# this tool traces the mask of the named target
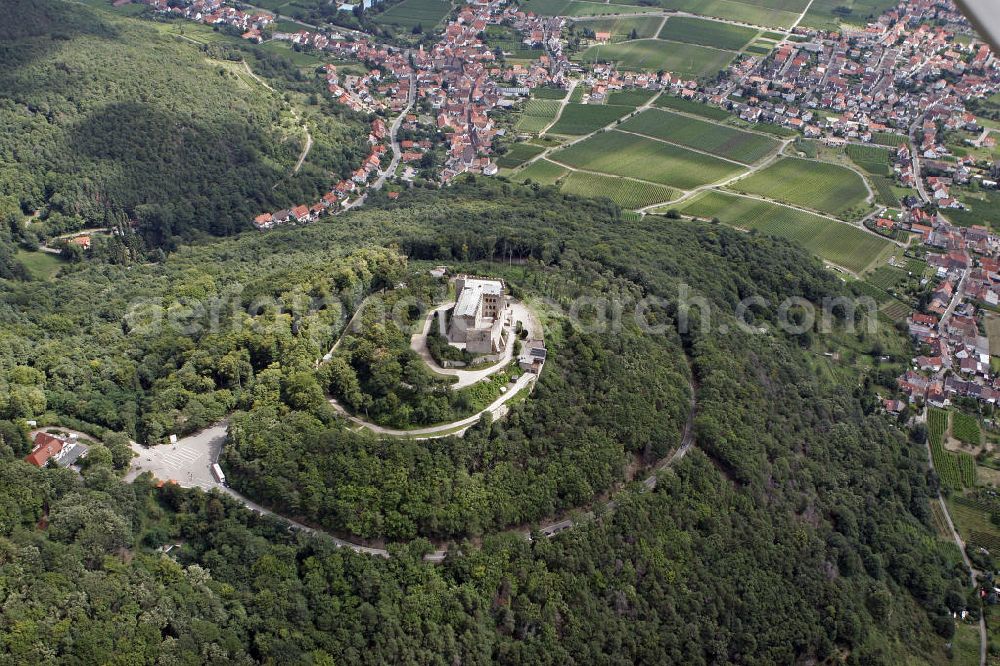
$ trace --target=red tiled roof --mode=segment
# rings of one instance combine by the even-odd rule
[[[63,447],[63,442],[59,439],[46,433],[37,433],[34,440],[35,447],[28,456],[24,460],[38,467],[43,467],[51,457],[59,453]]]

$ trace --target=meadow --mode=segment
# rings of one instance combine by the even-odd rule
[[[715,21],[688,17],[670,17],[658,34],[659,39],[695,44],[729,50],[740,50],[749,42],[757,36],[759,30]]]
[[[563,181],[560,188],[562,192],[587,197],[608,197],[623,209],[635,209],[669,201],[679,196],[679,192],[668,187],[623,178],[580,172],[571,172]]]
[[[834,215],[842,214],[865,204],[867,192],[863,179],[852,170],[833,164],[785,156],[772,165],[728,186],[735,191],[759,195]]]
[[[599,129],[609,124],[633,111],[635,107],[631,106],[589,105],[569,103],[564,107],[559,120],[548,130],[553,134],[575,136],[584,135]]]
[[[612,130],[595,135],[583,141],[553,154],[552,159],[572,167],[615,175],[631,177],[684,189],[688,189],[732,176],[741,170],[738,165],[679,147]]]
[[[706,219],[717,218],[725,224],[794,240],[816,255],[856,273],[862,272],[878,258],[889,246],[889,242],[851,225],[840,223],[806,212],[762,201],[710,190],[680,208],[682,213]]]
[[[657,39],[640,39],[615,44],[597,45],[588,48],[580,58],[585,62],[615,62],[618,67],[635,70],[656,71],[665,70],[684,77],[709,77],[726,68],[735,56],[735,52],[716,49],[695,44],[685,44]]]
[[[637,133],[668,141],[732,160],[748,164],[758,162],[779,148],[779,142],[766,136],[716,124],[658,109],[648,109],[621,124],[619,129]]]

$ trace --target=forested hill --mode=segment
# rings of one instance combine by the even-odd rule
[[[336,180],[357,166],[366,134],[361,122],[329,118],[315,154],[324,160],[316,169],[310,161],[296,178],[287,178],[306,139],[283,99],[247,77],[239,79],[231,68],[243,56],[253,63],[253,53],[237,54],[228,62],[209,59],[201,46],[160,34],[153,23],[121,17],[80,4],[55,0],[12,0],[4,3],[0,36],[0,210],[14,225],[14,241],[81,229],[135,222],[150,246],[171,247],[177,238],[205,232],[220,235],[247,228],[254,214],[286,205],[312,202]],[[16,226],[22,214],[32,216],[27,230]],[[4,224],[4,237],[10,240],[11,224]]]
[[[757,309],[758,323],[774,322],[777,303],[790,295],[814,300],[841,293],[840,282],[791,244],[716,226],[654,217],[625,222],[613,206],[499,183],[474,183],[435,193],[412,193],[315,225],[185,247],[158,265],[123,267],[90,264],[43,285],[6,284],[0,316],[0,365],[6,378],[4,418],[35,416],[46,410],[145,436],[161,436],[166,427],[209,421],[230,409],[275,416],[289,442],[260,438],[239,453],[255,477],[251,491],[304,513],[301,499],[318,486],[345,516],[367,516],[382,533],[412,521],[418,533],[454,533],[468,514],[461,500],[485,498],[498,516],[473,543],[453,535],[449,557],[439,566],[420,562],[428,543],[418,538],[393,546],[390,560],[335,550],[325,539],[293,534],[214,495],[116,480],[120,444],[93,452],[82,482],[66,471],[33,469],[15,459],[26,447],[12,423],[0,424],[0,654],[19,663],[98,663],[107,662],[532,664],[603,663],[941,663],[954,628],[950,613],[966,605],[958,553],[932,535],[927,497],[935,492],[922,447],[876,411],[858,359],[876,354],[876,340],[860,333],[752,334],[712,329],[604,344],[599,333],[553,326],[553,376],[502,424],[479,426],[468,443],[383,442],[344,431],[325,407],[315,360],[330,340],[310,336],[350,295],[390,288],[402,279],[397,254],[505,273],[519,294],[546,294],[557,304],[575,294],[656,295],[669,302],[655,319],[671,323],[681,282],[717,309],[717,324],[733,324],[732,305],[755,295],[772,304]],[[539,475],[530,496],[550,500],[552,488],[596,493],[601,475],[621,474],[629,447],[646,435],[674,437],[675,403],[687,382],[685,358],[693,365],[698,407],[695,447],[648,493],[630,484],[616,494],[617,508],[550,540],[495,532],[515,504],[502,495],[528,470]],[[190,307],[222,295],[234,304],[243,328],[206,336],[196,327],[142,329],[127,311],[137,301],[157,302],[192,324],[211,314]],[[404,516],[389,498],[411,484],[429,503]],[[611,392],[618,409],[585,410],[599,391]],[[327,304],[314,313],[294,309],[298,293]],[[635,378],[655,363],[656,391]],[[664,424],[645,421],[649,403],[663,408]],[[850,350],[838,364],[823,355],[829,348]],[[267,457],[267,446],[288,445],[289,456]],[[266,295],[277,305],[245,312]],[[444,492],[451,488],[477,488],[471,496]],[[177,543],[167,558],[155,549]]]

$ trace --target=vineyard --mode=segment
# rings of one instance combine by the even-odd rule
[[[670,17],[659,33],[658,38],[672,41],[705,45],[722,49],[739,50],[758,35],[758,30],[714,21],[695,18],[681,17]]]
[[[907,280],[907,273],[901,269],[891,266],[880,266],[866,279],[880,289],[890,292]]]
[[[559,120],[550,128],[549,132],[556,134],[577,136],[584,135],[599,129],[609,124],[633,111],[635,107],[622,106],[579,104],[569,103],[564,108]]]
[[[967,535],[967,541],[974,546],[983,547],[992,552],[1000,552],[1000,532],[993,521],[993,516],[1000,514],[1000,499],[990,491],[981,489],[971,491],[965,495],[956,495],[951,499],[952,511],[956,525],[961,531]]]
[[[529,180],[544,185],[552,185],[569,171],[565,168],[544,159],[541,159],[534,162],[512,176],[512,180],[519,183]]]
[[[943,445],[944,437],[948,426],[949,412],[938,409],[929,408],[928,417],[928,438],[934,467],[943,486],[957,490],[975,485],[975,460],[971,455],[964,453],[953,453],[946,450]]]
[[[560,104],[559,100],[543,99],[529,99],[526,103],[521,117],[518,121],[516,126],[519,131],[536,133],[541,131],[552,122],[559,110]]]
[[[650,141],[640,136],[614,131],[610,131],[597,134],[581,142],[553,154],[552,159],[575,168],[640,179],[683,189],[687,189],[728,177],[739,172],[739,166],[713,157],[661,142]]]
[[[745,163],[752,163],[762,159],[777,149],[779,145],[777,141],[764,135],[753,133],[711,123],[659,109],[649,109],[621,124],[618,129],[629,131],[664,140],[733,160]]]
[[[655,95],[655,91],[636,89],[638,90],[623,90],[610,93],[607,97],[607,104],[615,106],[624,106],[637,107],[646,103]]]
[[[964,443],[978,446],[981,442],[981,434],[978,420],[974,417],[968,414],[955,411],[952,416],[952,433],[955,438]]]
[[[566,193],[589,197],[607,197],[624,209],[634,209],[669,201],[680,194],[671,188],[633,180],[580,172],[571,172],[562,183],[561,190]]]
[[[755,194],[835,215],[845,213],[850,210],[865,205],[867,190],[861,177],[852,170],[832,164],[816,161],[785,157],[765,169],[728,186],[737,191]]]
[[[891,164],[891,156],[889,150],[881,147],[868,145],[848,144],[845,149],[847,155],[852,161],[869,174],[880,176],[887,176],[892,173]]]
[[[887,241],[853,226],[837,222],[806,212],[754,199],[710,191],[694,199],[683,208],[682,213],[706,219],[718,218],[724,223],[749,230],[754,229],[767,234],[784,237],[798,242],[811,252],[831,262],[855,272],[862,272],[890,245]]]
[[[543,147],[526,143],[516,143],[510,147],[507,153],[497,159],[497,166],[505,168],[513,168],[536,156],[544,151]]]
[[[735,56],[735,52],[698,45],[673,42],[657,39],[641,39],[611,44],[590,46],[580,57],[584,62],[593,63],[601,62],[617,64],[619,68],[655,72],[661,70],[665,70],[686,78],[695,78],[711,76],[726,68]]]
[[[730,113],[720,108],[675,96],[663,94],[654,102],[655,106],[662,108],[667,108],[682,112],[691,114],[718,121],[725,121],[734,118]]]
[[[891,178],[886,176],[872,176],[871,181],[875,189],[877,201],[886,206],[894,207],[899,206],[900,201],[894,190],[895,181]]]
[[[898,147],[899,146],[906,145],[908,141],[907,137],[904,135],[888,132],[872,132],[872,142],[879,145]]]

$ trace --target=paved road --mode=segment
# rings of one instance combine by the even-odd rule
[[[352,422],[380,435],[395,437],[411,437],[415,439],[433,439],[449,436],[461,436],[471,427],[477,423],[484,414],[490,413],[494,420],[501,418],[507,413],[507,403],[524,390],[529,390],[538,376],[531,373],[525,373],[519,377],[515,383],[508,385],[508,390],[487,407],[473,415],[453,422],[427,427],[403,430],[384,427],[351,414],[338,402],[330,397],[329,402],[333,408]]]

